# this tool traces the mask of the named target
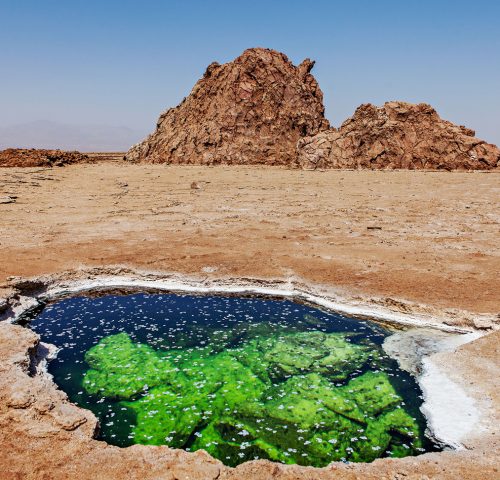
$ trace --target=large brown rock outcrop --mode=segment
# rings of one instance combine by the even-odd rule
[[[177,107],[169,109],[160,116],[156,130],[142,142],[132,147],[126,155],[126,160],[138,162],[186,164],[250,164],[289,165],[296,162],[296,144],[301,137],[310,136],[328,128],[328,123],[324,116],[323,95],[315,79],[310,73],[314,63],[307,58],[298,67],[293,65],[285,55],[271,49],[255,48],[247,50],[233,61],[222,65],[212,63],[187,97]]]
[[[415,105],[403,102],[387,102],[381,108],[368,104],[361,105],[352,117],[345,121],[339,129],[330,129],[300,140],[298,144],[298,159],[301,166],[307,168],[429,169],[462,170],[473,170],[492,169],[500,166],[500,150],[495,146],[475,137],[474,131],[441,119],[437,113],[430,105],[424,104]]]
[[[77,151],[48,150],[44,149],[26,149],[10,148],[0,152],[0,167],[43,167],[62,166],[67,164],[80,163],[86,163],[91,161],[90,157]]]

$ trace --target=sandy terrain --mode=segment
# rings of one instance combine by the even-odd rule
[[[76,271],[93,267],[121,266],[134,270],[178,273],[210,279],[251,278],[293,280],[379,303],[403,312],[427,312],[436,316],[436,320],[471,329],[498,328],[500,251],[498,239],[500,176],[494,173],[460,173],[335,171],[317,172],[269,168],[217,167],[211,168],[103,163],[52,169],[0,169],[0,300],[12,293],[13,276],[27,277]],[[0,327],[0,478],[153,478],[157,479],[334,478],[499,478],[499,464],[498,331],[489,334],[452,352],[433,356],[445,373],[473,398],[482,414],[478,428],[464,439],[466,449],[397,460],[381,460],[365,465],[335,465],[321,470],[279,466],[266,462],[252,462],[230,470],[201,452],[190,454],[161,447],[119,449],[91,439],[96,422],[92,415],[67,403],[64,395],[46,378],[26,374],[37,340],[30,331],[4,323]]]
[[[455,173],[336,171],[320,172],[267,168],[216,167],[212,168],[150,165],[133,166],[114,163],[70,166],[60,169],[0,169],[0,198],[15,196],[15,203],[0,204],[0,284],[11,275],[30,276],[87,266],[124,265],[153,270],[201,273],[208,271],[218,276],[297,277],[365,293],[411,300],[437,306],[496,313],[498,309],[500,250],[498,239],[500,176],[494,173]],[[196,182],[199,189],[191,189],[192,182]]]

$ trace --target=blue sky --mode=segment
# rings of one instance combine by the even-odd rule
[[[67,123],[125,126],[146,131],[152,130],[160,112],[179,103],[212,61],[226,62],[239,55],[247,47],[262,46],[284,51],[295,64],[307,56],[318,61],[313,71],[324,93],[327,117],[337,126],[361,103],[371,102],[377,104],[390,100],[431,103],[445,119],[476,129],[478,136],[500,145],[500,2],[493,0],[375,1],[271,0],[236,1],[105,1],[0,0],[0,126],[43,119]]]

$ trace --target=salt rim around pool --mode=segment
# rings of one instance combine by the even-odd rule
[[[428,435],[444,447],[464,449],[464,443],[472,433],[476,434],[485,428],[482,424],[486,414],[469,395],[461,383],[452,382],[445,369],[433,360],[433,353],[452,350],[481,336],[481,332],[473,328],[453,325],[456,313],[470,325],[491,321],[491,316],[458,311],[450,317],[448,312],[404,302],[394,310],[391,306],[380,303],[377,299],[347,296],[331,287],[312,284],[293,277],[284,279],[266,280],[255,278],[198,278],[172,273],[130,270],[119,267],[83,269],[30,278],[12,277],[10,281],[17,294],[7,298],[3,305],[1,319],[15,323],[23,314],[39,307],[41,303],[84,292],[108,291],[117,289],[150,290],[168,292],[211,294],[275,296],[304,302],[332,311],[367,319],[372,319],[396,326],[401,325],[430,328],[435,332],[452,332],[451,342],[442,342],[432,350],[423,353],[418,362],[425,367],[416,377],[423,390],[424,402],[422,410],[427,419]],[[50,358],[56,347],[45,344],[41,340],[37,355],[35,372],[51,381],[51,375],[46,372],[46,357]],[[440,383],[443,378],[452,383],[458,395],[444,399]],[[461,417],[456,423],[458,413]]]
[[[381,345],[388,332],[378,325],[329,313],[285,300],[251,299],[163,294],[135,294],[126,296],[107,296],[99,298],[74,297],[61,300],[48,307],[34,320],[32,327],[42,338],[62,348],[56,360],[49,365],[49,371],[74,403],[94,411],[101,421],[101,439],[123,446],[135,443],[160,444],[191,450],[202,448],[230,466],[258,457],[286,463],[323,466],[335,461],[370,461],[382,456],[399,457],[436,449],[424,436],[425,422],[419,411],[418,388],[413,378],[403,372],[384,354]],[[164,337],[159,344],[152,333],[161,329],[161,319],[143,313],[153,299],[165,299],[171,308],[166,314],[163,306],[157,314],[171,316],[171,325],[160,334],[172,337],[175,330],[182,330],[180,344],[173,345]],[[207,311],[222,311],[220,303],[237,305],[235,313],[252,319],[243,321],[229,311],[208,329],[201,328],[199,321]],[[73,302],[81,310],[88,301],[99,307],[112,299],[119,314],[113,321],[104,318],[105,310],[90,311],[83,318],[69,307]],[[196,303],[214,303],[183,316],[184,311],[173,312],[172,304],[183,299]],[[140,297],[145,300],[136,314],[124,321],[127,309],[118,303]],[[62,308],[66,302],[70,312],[68,317],[61,310],[52,321],[50,330],[37,327],[37,322]],[[281,320],[262,321],[262,316],[272,318],[263,305],[273,306],[275,315],[285,315]],[[242,304],[261,306],[251,315],[242,308]],[[137,334],[143,327],[148,318],[150,322],[143,334]],[[73,358],[69,354],[73,348],[81,355]],[[206,343],[211,334],[212,346]],[[405,389],[404,382],[413,384]]]

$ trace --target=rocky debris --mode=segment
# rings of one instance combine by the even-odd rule
[[[314,135],[328,128],[328,121],[324,118],[323,96],[316,80],[310,73],[315,63],[307,58],[298,66],[294,66],[284,54],[268,49],[255,48],[247,50],[233,61],[222,65],[215,62],[209,65],[203,77],[196,84],[188,97],[179,105],[164,112],[158,120],[156,130],[142,142],[132,147],[126,155],[126,160],[136,162],[186,164],[247,164],[290,165],[296,163],[296,144],[300,138]]]
[[[93,161],[90,156],[76,151],[49,150],[41,149],[26,149],[10,148],[0,152],[0,167],[45,167],[62,166],[77,163],[89,163]]]
[[[8,196],[4,196],[0,197],[0,204],[6,204],[15,203],[17,198],[16,196],[6,195]]]
[[[500,164],[500,150],[495,146],[475,137],[474,131],[441,119],[435,110],[428,104],[411,104],[403,102],[387,102],[381,108],[368,104],[361,105],[350,119],[345,121],[339,129],[333,128],[302,139],[298,143],[298,152],[299,164],[305,168],[428,169],[443,170],[485,170],[497,168]]]

